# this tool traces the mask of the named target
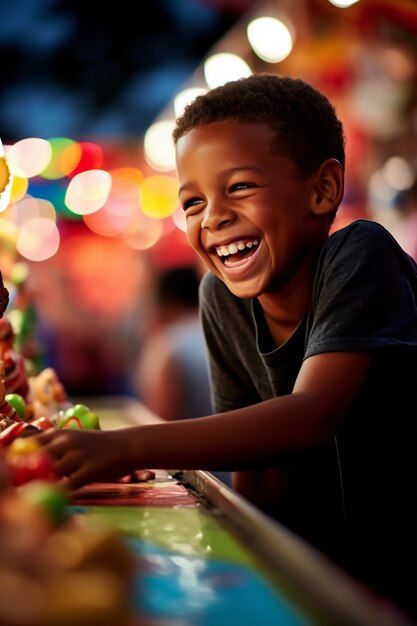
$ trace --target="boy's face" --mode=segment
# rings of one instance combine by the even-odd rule
[[[295,165],[286,157],[270,154],[272,131],[267,126],[256,124],[240,124],[231,120],[226,120],[196,127],[177,141],[177,168],[180,190],[179,196],[186,215],[188,241],[208,268],[222,280],[235,295],[245,298],[291,290],[311,274],[312,259],[323,239],[322,226],[318,234],[317,218],[313,208],[315,201],[314,175],[301,180],[296,178]]]

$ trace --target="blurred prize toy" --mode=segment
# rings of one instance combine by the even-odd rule
[[[0,359],[4,362],[5,378],[5,387],[7,393],[16,393],[27,399],[29,389],[28,380],[24,358],[19,353],[15,351],[14,346],[15,334],[11,322],[7,317],[0,318]]]
[[[70,515],[68,509],[68,496],[59,485],[46,481],[36,480],[0,494],[0,610],[0,624],[11,626],[108,626],[126,626],[134,623],[130,618],[130,598],[133,574],[139,563],[133,558],[124,542],[116,532],[88,521],[84,515]]]
[[[27,370],[30,375],[38,374],[42,369],[43,353],[38,336],[38,322],[36,309],[28,285],[29,269],[27,264],[22,261],[14,263],[9,279],[11,288],[9,309],[8,316],[12,324],[15,334],[15,350],[24,358]]]
[[[12,422],[17,421],[21,421],[16,411],[11,404],[9,404],[6,398],[5,371],[5,366],[4,361],[0,359],[0,430],[2,430],[1,425],[2,420],[9,420]]]
[[[4,155],[4,149],[2,143],[0,139],[0,212],[6,209],[10,202],[11,189],[12,185],[13,178]]]
[[[29,377],[30,398],[32,419],[37,419],[41,417],[51,418],[60,411],[65,410],[71,406],[66,392],[64,387],[60,381],[56,372],[53,368],[48,367],[42,370],[38,375]]]
[[[57,426],[61,428],[81,429],[100,430],[99,418],[98,418],[97,414],[90,410],[89,407],[83,404],[77,404],[64,411],[62,411],[58,414],[56,422]]]
[[[41,445],[36,442],[33,437],[18,437],[8,445],[5,455],[6,460],[10,477],[10,482],[12,486],[19,486],[31,481],[38,480],[56,481],[58,477],[54,471],[53,466],[53,462],[50,456]]]

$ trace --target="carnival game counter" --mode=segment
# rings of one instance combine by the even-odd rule
[[[289,531],[265,515],[209,473],[201,471],[155,470],[155,479],[135,484],[94,484],[82,489],[71,507],[72,511],[109,526],[122,534],[137,562],[131,593],[131,608],[134,622],[151,626],[229,626],[234,623],[244,626],[409,626],[410,622],[386,602],[363,588]],[[81,400],[99,414],[102,429],[110,429],[133,424],[137,404],[124,398],[88,398]]]

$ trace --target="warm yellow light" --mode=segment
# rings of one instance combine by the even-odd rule
[[[175,96],[173,103],[176,117],[179,117],[184,111],[185,107],[193,101],[197,97],[204,94],[207,90],[203,88],[196,87],[193,87],[182,90]]]
[[[289,55],[293,47],[293,39],[289,28],[281,21],[273,17],[269,17],[265,16],[256,18],[249,23],[247,27],[247,36],[250,44],[256,55],[263,60],[270,63],[276,63],[281,61]]]
[[[16,203],[24,197],[27,192],[29,184],[28,179],[20,176],[13,175],[13,178],[11,186],[10,203]]]
[[[248,64],[240,57],[234,54],[228,53],[218,53],[209,57],[204,64],[204,75],[209,88],[213,88],[224,84],[227,82],[245,77],[251,75],[252,71]]]
[[[144,136],[144,157],[148,164],[154,169],[161,171],[172,171],[175,167],[175,152],[172,137],[172,133],[175,124],[174,120],[165,120],[156,122],[149,127]]]
[[[339,8],[348,8],[360,0],[329,0],[330,3]]]
[[[157,218],[164,218],[173,214],[178,205],[178,183],[176,178],[162,175],[156,175],[145,178],[141,185],[140,207],[144,213],[150,217]]]

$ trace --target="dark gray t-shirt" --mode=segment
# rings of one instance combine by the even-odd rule
[[[291,337],[278,349],[271,338],[258,300],[236,298],[219,279],[209,273],[204,276],[200,289],[202,317],[209,355],[213,410],[220,413],[291,392],[303,360],[314,354],[339,351],[364,351],[372,353],[372,364],[366,380],[337,437],[328,446],[280,458],[290,472],[290,488],[282,506],[281,521],[306,538],[356,574],[380,587],[395,584],[386,582],[386,567],[397,569],[403,558],[401,569],[408,566],[415,569],[417,484],[416,448],[417,390],[417,265],[401,248],[385,228],[375,222],[359,220],[331,235],[324,244],[317,267],[309,310]]]

